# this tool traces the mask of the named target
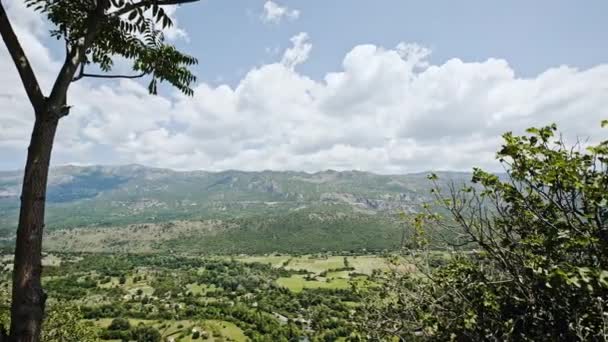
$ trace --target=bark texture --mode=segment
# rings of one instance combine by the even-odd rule
[[[36,77],[6,14],[2,1],[0,0],[0,33],[20,76],[27,95],[35,112],[35,121],[29,147],[22,188],[21,206],[16,241],[11,309],[11,320],[10,333],[7,337],[6,331],[0,331],[0,342],[39,341],[40,337],[46,296],[41,286],[41,254],[44,219],[46,189],[49,165],[53,142],[59,118],[58,110],[51,111],[47,100],[43,95]]]
[[[10,342],[39,342],[45,305],[46,297],[41,285],[41,277],[42,267],[41,263],[42,241],[44,226],[45,200],[49,166],[52,148],[58,122],[58,118],[50,113],[39,114],[35,122],[28,153],[22,188],[21,205],[16,241],[12,296],[10,338]]]

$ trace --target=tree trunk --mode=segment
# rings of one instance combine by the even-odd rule
[[[36,342],[40,340],[40,336],[46,297],[41,285],[41,255],[45,210],[45,200],[49,167],[52,148],[59,117],[50,113],[37,113],[28,153],[26,165],[24,173],[19,221],[18,225],[14,261],[10,335],[9,342]]]

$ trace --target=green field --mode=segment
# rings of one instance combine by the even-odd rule
[[[279,267],[284,266],[285,269],[294,270],[305,270],[309,272],[317,274],[334,269],[345,267],[345,257],[349,266],[355,268],[354,272],[365,274],[370,274],[375,269],[384,270],[388,269],[388,264],[384,258],[377,256],[323,256],[315,255],[293,256],[283,256],[269,255],[267,256],[243,256],[236,259],[240,261],[250,263],[256,262],[260,263],[269,264],[275,267]]]
[[[388,270],[389,266],[385,258],[380,257],[376,256],[355,256],[347,258],[351,266],[355,268],[356,272],[370,275],[374,270]]]
[[[348,315],[360,305],[358,291],[352,291],[353,284],[364,290],[375,284],[374,269],[387,270],[388,266],[382,257],[372,255],[360,256],[325,255],[321,254],[301,255],[214,256],[210,257],[154,254],[56,254],[51,257],[43,276],[43,285],[49,296],[49,308],[77,307],[84,322],[88,322],[101,341],[142,338],[140,333],[156,332],[163,342],[169,341],[180,342],[209,341],[222,342],[256,340],[262,341],[289,340],[307,338],[312,341],[335,340],[339,337],[348,337],[353,328]],[[10,288],[10,273],[1,273],[0,296]],[[109,327],[114,319],[129,320],[128,328]],[[10,257],[0,257],[0,268],[4,268],[11,263]]]
[[[311,255],[309,256],[305,256],[293,258],[289,264],[284,268],[294,270],[306,270],[316,274],[333,269],[344,267],[344,257],[340,256],[318,257]]]
[[[297,294],[305,289],[345,289],[350,287],[351,273],[370,275],[373,270],[387,270],[389,266],[384,258],[377,256],[329,256],[309,255],[299,256],[270,255],[266,256],[247,256],[239,257],[237,260],[248,263],[258,263],[269,264],[273,267],[283,267],[288,270],[299,271],[308,271],[311,277],[299,274],[288,277],[281,277],[276,280],[277,285],[285,287]],[[346,263],[355,270],[339,270],[346,267]],[[360,276],[355,278],[360,281]]]
[[[248,341],[242,330],[233,323],[219,320],[197,320],[161,321],[137,319],[129,319],[130,326],[136,326],[140,325],[151,326],[157,329],[161,334],[163,341],[187,342],[200,341],[214,341],[225,340],[239,342]],[[113,320],[108,318],[92,321],[98,328],[107,328]],[[202,335],[197,339],[192,339],[192,332],[197,331]]]
[[[287,288],[296,293],[300,292],[304,289],[316,289],[320,288],[331,289],[344,289],[349,287],[349,280],[342,278],[326,278],[326,281],[320,280],[306,280],[303,276],[297,275],[293,275],[295,276],[279,278],[277,281],[278,284]]]
[[[252,263],[256,263],[254,262],[265,264],[269,264],[275,267],[279,267],[283,265],[287,261],[292,258],[287,255],[269,255],[267,256],[241,256],[236,259],[243,262]]]

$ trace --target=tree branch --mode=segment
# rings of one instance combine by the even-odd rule
[[[78,75],[73,77],[72,82],[78,81],[78,80],[82,78],[84,73],[85,63],[84,59],[83,59],[80,64],[79,74]]]
[[[135,75],[110,75],[96,74],[80,73],[79,76],[74,79],[74,81],[76,81],[80,79],[85,77],[96,78],[117,79],[121,78],[124,79],[133,79],[140,78],[146,75],[146,73],[143,73]]]
[[[127,13],[133,10],[144,6],[153,5],[163,6],[164,5],[175,5],[196,2],[200,0],[142,0],[138,2],[126,5],[122,8],[110,13],[110,16],[117,17]]]
[[[59,111],[61,107],[65,106],[67,91],[71,82],[72,82],[79,66],[83,59],[87,49],[94,39],[98,32],[101,22],[104,17],[105,4],[110,0],[99,0],[95,9],[89,12],[87,19],[87,25],[86,34],[79,44],[76,44],[67,55],[63,65],[54,84],[49,98],[51,103],[51,110],[55,111]]]
[[[37,115],[42,112],[41,108],[44,106],[45,100],[38,82],[27,57],[12,27],[1,1],[0,2],[0,33],[6,45],[20,76],[29,99]]]

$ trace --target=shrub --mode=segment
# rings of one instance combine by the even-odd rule
[[[117,331],[129,330],[130,328],[130,323],[127,319],[123,318],[117,318],[113,319],[108,327],[108,330]]]
[[[138,342],[161,342],[161,335],[159,331],[153,327],[143,326],[139,326],[133,330],[132,334],[132,338]]]
[[[413,277],[407,273],[394,272],[382,280],[384,284],[367,299],[362,311],[361,331],[380,339],[390,336],[405,339],[474,341],[485,340],[551,341],[607,340],[608,333],[608,140],[587,148],[571,147],[555,136],[554,126],[528,130],[529,136],[504,135],[505,144],[497,156],[506,167],[507,175],[501,176],[474,169],[472,184],[459,188],[452,184],[446,188],[439,185],[436,175],[429,178],[435,183],[436,206],[415,217],[412,226],[413,244],[418,248],[411,253],[419,259],[430,246],[428,236],[432,229],[441,229],[444,236],[458,237],[444,242],[450,246],[471,248],[457,254],[445,265],[430,269],[420,268],[427,277]],[[443,218],[441,213],[449,213],[449,218]]]

